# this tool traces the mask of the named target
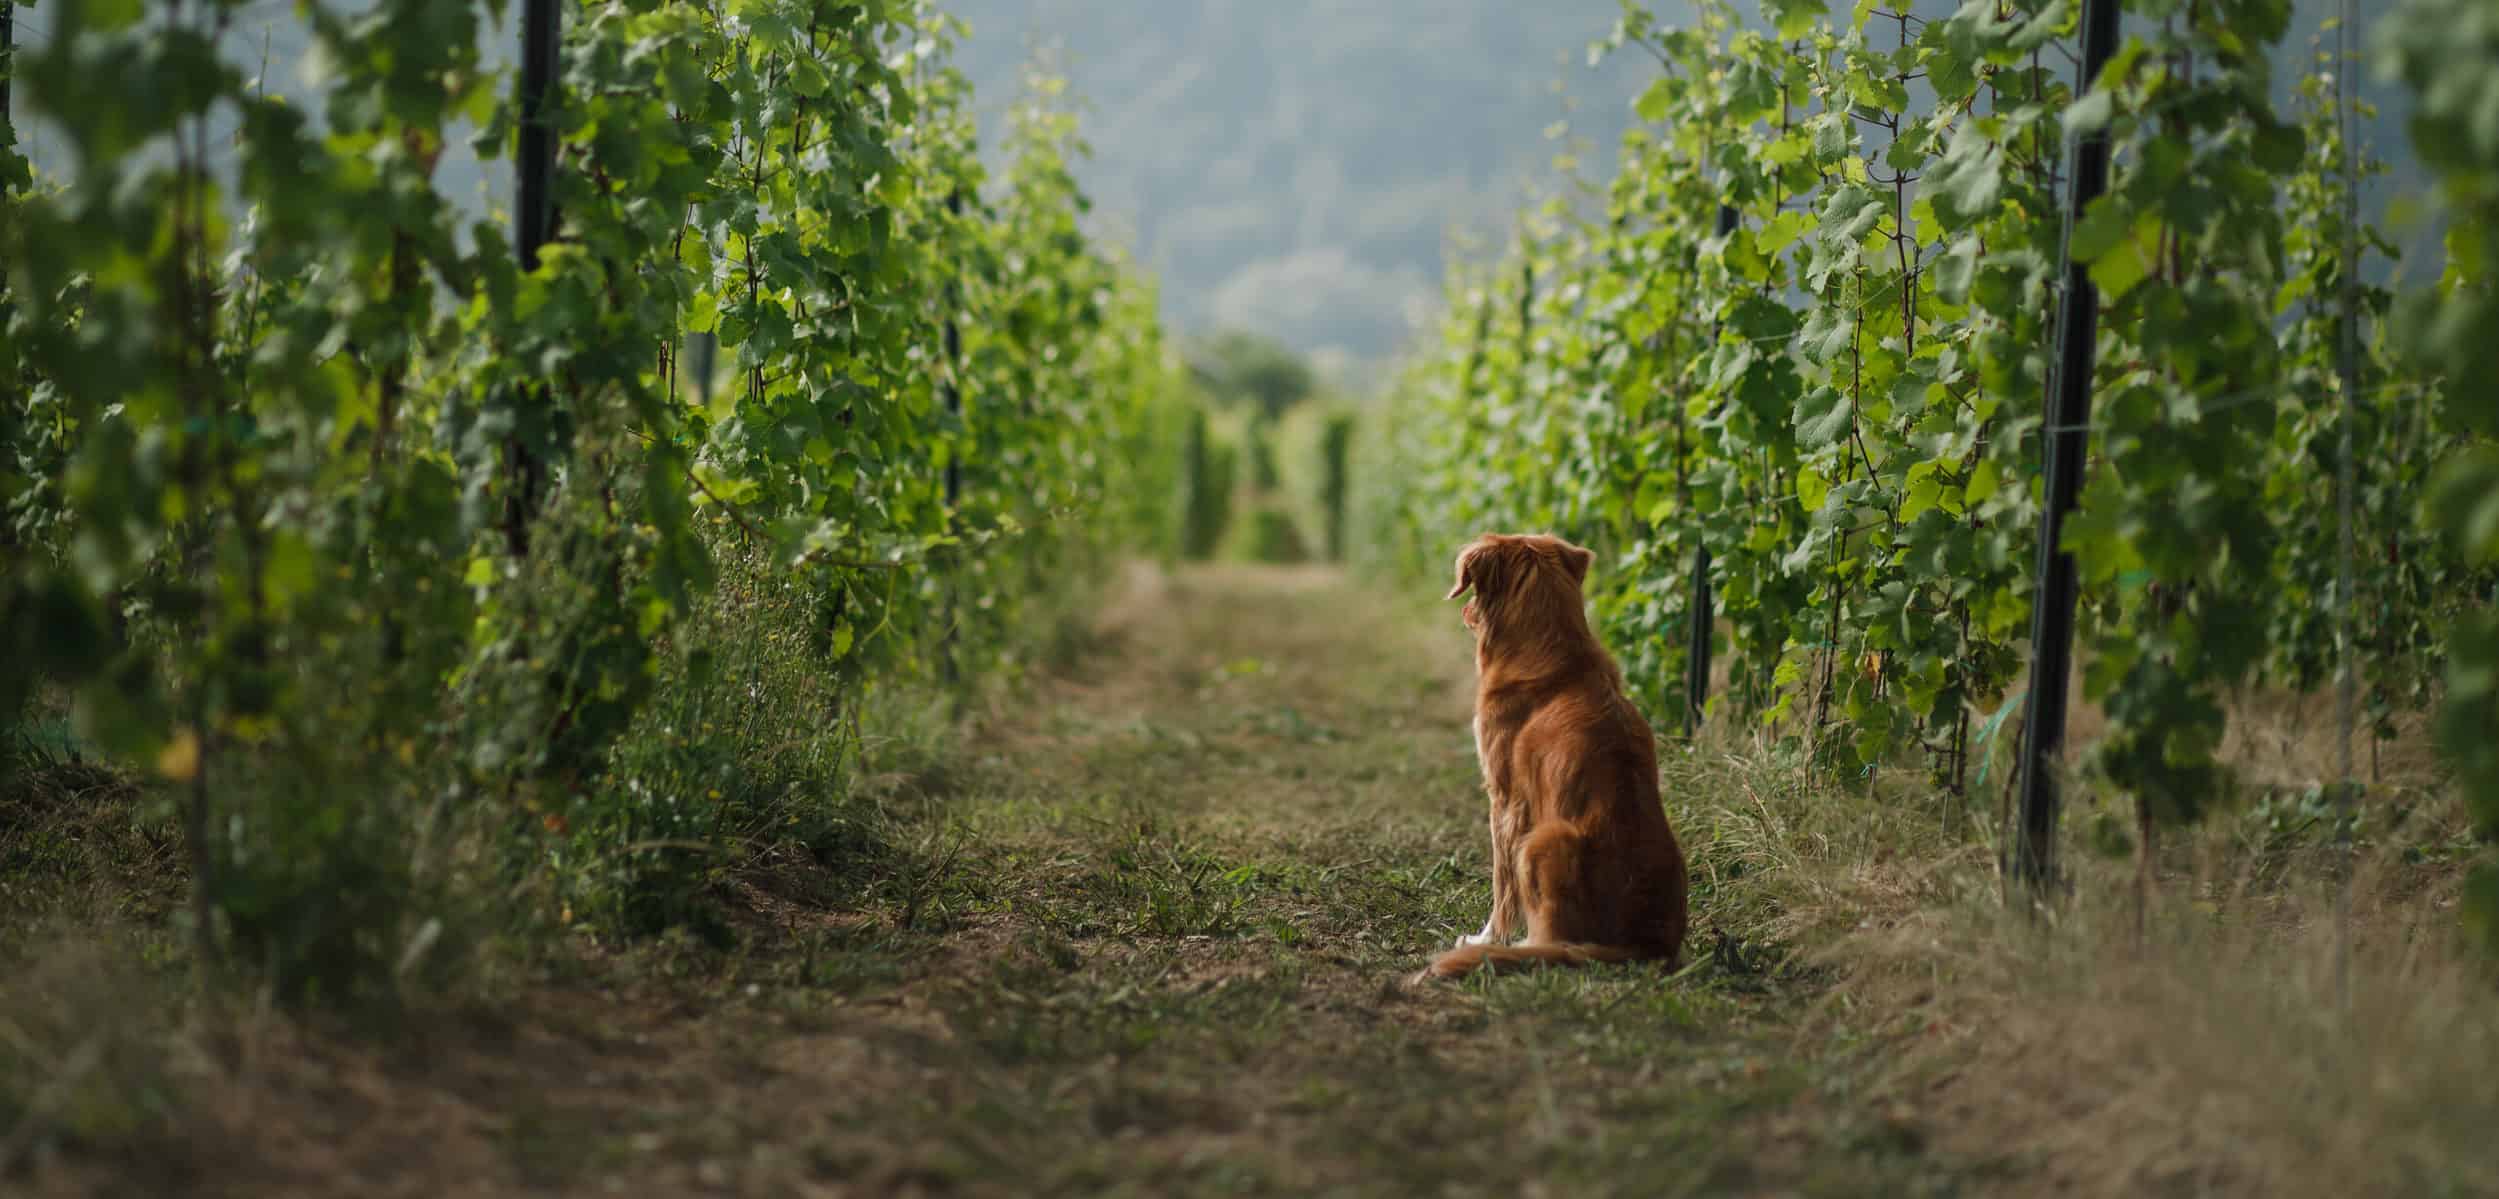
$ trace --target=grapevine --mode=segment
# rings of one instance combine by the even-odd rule
[[[1867,2],[1841,16],[1810,0],[1779,1],[1750,22],[1718,3],[1677,29],[1630,5],[1606,47],[1657,64],[1599,221],[1551,204],[1532,213],[1506,264],[1456,268],[1442,338],[1399,381],[1366,451],[1391,479],[1365,496],[1375,558],[1418,566],[1482,527],[1547,527],[1601,551],[1591,598],[1647,711],[1677,711],[1692,629],[1691,564],[1706,560],[1727,677],[1712,684],[1711,718],[1751,722],[1849,779],[1910,764],[1958,797],[1979,788],[2012,738],[2030,612],[2045,378],[2058,293],[2062,148],[2074,133],[2101,128],[2116,150],[2110,190],[2077,219],[2071,248],[2102,294],[2089,475],[2064,543],[2081,564],[2084,693],[2107,711],[2110,728],[2079,767],[2140,806],[2147,826],[2190,820],[2233,785],[2218,761],[2228,695],[2258,681],[2315,687],[2335,662],[2333,604],[2359,605],[2373,721],[2425,704],[2452,617],[2474,592],[2463,562],[2410,530],[2440,445],[2461,431],[2436,380],[2396,354],[2385,291],[2360,289],[2364,368],[2350,406],[2359,436],[2361,535],[2378,558],[2360,595],[2334,595],[2332,556],[2342,241],[2386,254],[2382,236],[2341,218],[2342,172],[2358,170],[2333,130],[2337,64],[2320,60],[2287,113],[2272,104],[2267,50],[2290,32],[2281,5],[2234,0],[2148,5],[2106,70],[2079,93],[2068,78],[2073,7],[1974,0],[1943,20]],[[1529,278],[1571,281],[1550,301],[1523,291]],[[1722,203],[1738,218],[1730,233],[1711,220]]]
[[[2414,144],[2438,180],[2436,199],[2449,216],[2446,269],[2435,284],[2403,298],[2398,326],[2407,359],[2458,383],[2450,408],[2456,425],[2475,437],[2446,450],[2432,484],[2430,511],[2446,546],[2484,573],[2499,559],[2499,446],[2499,409],[2483,384],[2499,366],[2499,242],[2490,235],[2499,207],[2499,131],[2485,118],[2499,99],[2499,15],[2487,6],[2453,0],[2408,0],[2380,30],[2375,48],[2381,72],[2402,82],[2420,101],[2410,126]],[[2474,581],[2475,604],[2458,618],[2449,637],[2439,733],[2484,840],[2499,840],[2499,678],[2499,615],[2493,615],[2486,573]],[[2484,943],[2499,952],[2499,864],[2483,863],[2468,885],[2468,912]]]
[[[522,115],[513,80],[478,53],[506,6],[390,0],[361,12],[307,9],[329,82],[307,105],[274,99],[223,57],[243,6],[193,0],[144,17],[138,5],[61,5],[49,40],[15,55],[11,85],[59,129],[73,169],[37,177],[6,143],[5,468],[8,564],[0,585],[0,698],[14,715],[44,686],[72,697],[88,737],[181,785],[201,950],[276,963],[289,991],[359,986],[419,933],[422,905],[393,904],[444,862],[405,849],[425,829],[488,826],[522,870],[601,871],[614,892],[673,886],[729,829],[721,791],[653,795],[624,770],[634,746],[682,737],[650,703],[661,682],[703,676],[713,588],[775,597],[839,687],[833,721],[950,653],[987,679],[1012,666],[1021,603],[1095,543],[1152,534],[1161,508],[1124,491],[1168,424],[1170,384],[1149,290],[1080,230],[1074,130],[1044,78],[1018,108],[999,179],[985,175],[965,82],[946,61],[961,26],[924,2],[651,0],[561,4],[560,70],[545,115],[555,149],[553,238],[525,265],[498,223],[472,220],[432,179],[445,137],[466,124],[490,167],[510,163]],[[718,374],[696,374],[685,348],[717,345]],[[232,139],[232,171],[212,169],[212,135]]]

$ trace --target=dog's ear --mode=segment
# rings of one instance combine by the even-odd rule
[[[1488,538],[1478,538],[1462,548],[1455,561],[1453,585],[1445,598],[1456,599],[1473,587],[1483,594],[1492,580],[1492,559],[1495,546]]]
[[[1593,551],[1574,545],[1564,543],[1562,547],[1563,553],[1563,560],[1574,582],[1583,586],[1595,559]]]

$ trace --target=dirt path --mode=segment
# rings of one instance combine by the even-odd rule
[[[1080,664],[981,724],[940,767],[892,782],[891,859],[866,905],[810,902],[812,866],[794,866],[741,884],[762,935],[731,960],[655,949],[567,982],[516,985],[487,1016],[440,1020],[380,1039],[268,1025],[263,1043],[226,1046],[225,1100],[153,1164],[58,1163],[43,1175],[62,1189],[318,1194],[737,1193],[758,1195],[1307,1193],[1624,1195],[1929,1193],[1958,1190],[1968,1179],[1921,1154],[1915,1128],[1870,1105],[1846,1047],[1794,1032],[1811,987],[1702,961],[1675,978],[1657,967],[1558,972],[1409,993],[1395,984],[1431,951],[1481,921],[1487,894],[1482,818],[1466,724],[1466,645],[1450,611],[1395,603],[1318,573],[1224,569],[1142,581],[1121,594]]]

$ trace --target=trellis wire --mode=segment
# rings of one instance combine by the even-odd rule
[[[2279,401],[2285,388],[2270,385],[2210,398],[2202,408],[2200,415],[2210,415],[2264,401]],[[1701,511],[1696,505],[1689,508],[1691,515],[1713,517],[1738,514],[1800,502],[1793,492],[1743,504],[1723,506]],[[2426,390],[2426,385],[2418,381],[2399,381],[2385,384],[2361,393],[2357,398],[2375,398],[2400,392]],[[2096,422],[2070,426],[2041,426],[2041,432],[2098,431],[2107,427]]]

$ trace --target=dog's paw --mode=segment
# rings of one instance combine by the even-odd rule
[[[1491,944],[1494,939],[1490,934],[1462,934],[1455,939],[1455,947],[1460,949]]]

